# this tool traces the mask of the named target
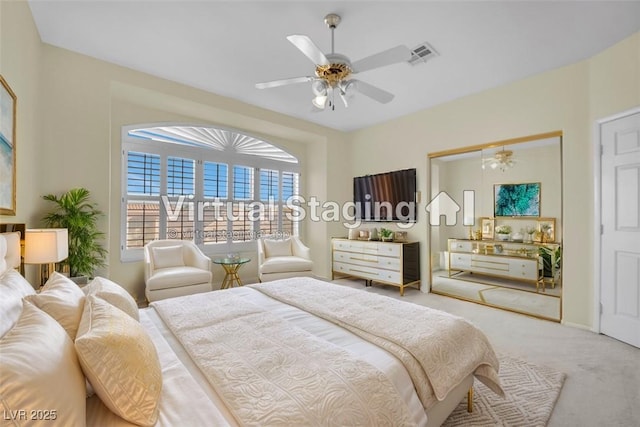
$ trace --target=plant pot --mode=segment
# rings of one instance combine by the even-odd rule
[[[391,242],[393,241],[393,237],[383,237],[380,239],[384,242]]]
[[[497,235],[496,233],[497,240],[504,241],[508,241],[510,238],[510,234],[502,234],[498,233]]]

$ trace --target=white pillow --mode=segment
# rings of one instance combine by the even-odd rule
[[[34,288],[27,282],[25,278],[14,269],[10,269],[0,276],[0,337],[4,336],[14,325],[20,316],[22,309],[22,298],[28,295],[35,294]]]
[[[154,267],[157,269],[175,267],[179,267],[184,266],[183,251],[182,246],[165,246],[163,247],[152,247],[151,249],[154,262]]]
[[[292,239],[288,238],[283,240],[272,240],[266,239],[264,240],[265,254],[267,258],[271,257],[284,256],[292,256],[292,251],[291,240]]]
[[[17,420],[19,425],[45,425],[76,426],[85,425],[85,381],[71,340],[63,328],[52,318],[28,302],[24,302],[23,310],[15,326],[0,341],[1,362],[0,367],[0,404],[5,420],[12,414],[19,414],[22,410],[27,420]]]
[[[60,323],[67,332],[72,340],[75,339],[79,323],[81,318],[84,305],[85,295],[78,285],[68,278],[59,273],[54,272],[46,282],[40,293],[24,297],[29,301],[44,311]]]
[[[139,311],[138,306],[134,298],[120,285],[108,279],[101,277],[95,277],[89,284],[82,289],[85,295],[94,295],[104,300],[128,314],[137,321],[139,321]]]
[[[95,392],[109,409],[127,421],[144,426],[150,426],[156,423],[158,415],[158,404],[162,388],[162,378],[161,369],[155,346],[142,326],[122,311],[93,295],[87,297],[75,345],[77,354],[83,370]]]

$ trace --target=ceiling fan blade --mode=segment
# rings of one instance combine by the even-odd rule
[[[291,35],[286,38],[293,44],[306,56],[316,65],[328,65],[330,63],[324,54],[313,42],[309,37],[302,35]]]
[[[352,65],[353,72],[357,73],[385,66],[409,60],[412,54],[410,49],[403,45],[400,45],[395,47],[378,53],[364,58],[354,62]]]
[[[306,76],[304,77],[298,77],[278,80],[266,82],[258,83],[254,86],[258,89],[263,89],[276,87],[291,84],[302,83],[312,81],[314,77]]]
[[[385,104],[394,99],[394,95],[390,93],[372,85],[358,80],[352,79],[351,81],[356,83],[356,87],[358,91],[367,96],[381,103]]]

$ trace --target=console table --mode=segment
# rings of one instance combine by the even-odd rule
[[[415,286],[420,290],[420,265],[419,242],[388,242],[352,240],[335,237],[332,241],[332,280],[337,274],[365,279],[365,284],[370,286],[374,281],[399,287],[401,297],[404,293],[405,286]]]
[[[524,243],[518,242],[485,240],[479,241],[460,239],[448,239],[449,258],[448,271],[450,278],[453,271],[463,271],[527,282],[536,286],[536,292],[540,289],[545,293],[545,284],[543,270],[543,262],[539,252],[540,245],[555,250],[560,244],[552,243]],[[556,273],[555,266],[552,271],[551,283],[555,287]],[[556,260],[551,260],[553,266]]]

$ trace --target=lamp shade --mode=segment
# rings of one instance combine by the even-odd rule
[[[68,234],[67,229],[55,229],[27,229],[25,235],[25,249],[24,262],[27,264],[41,264],[54,263],[62,261],[68,257]]]

